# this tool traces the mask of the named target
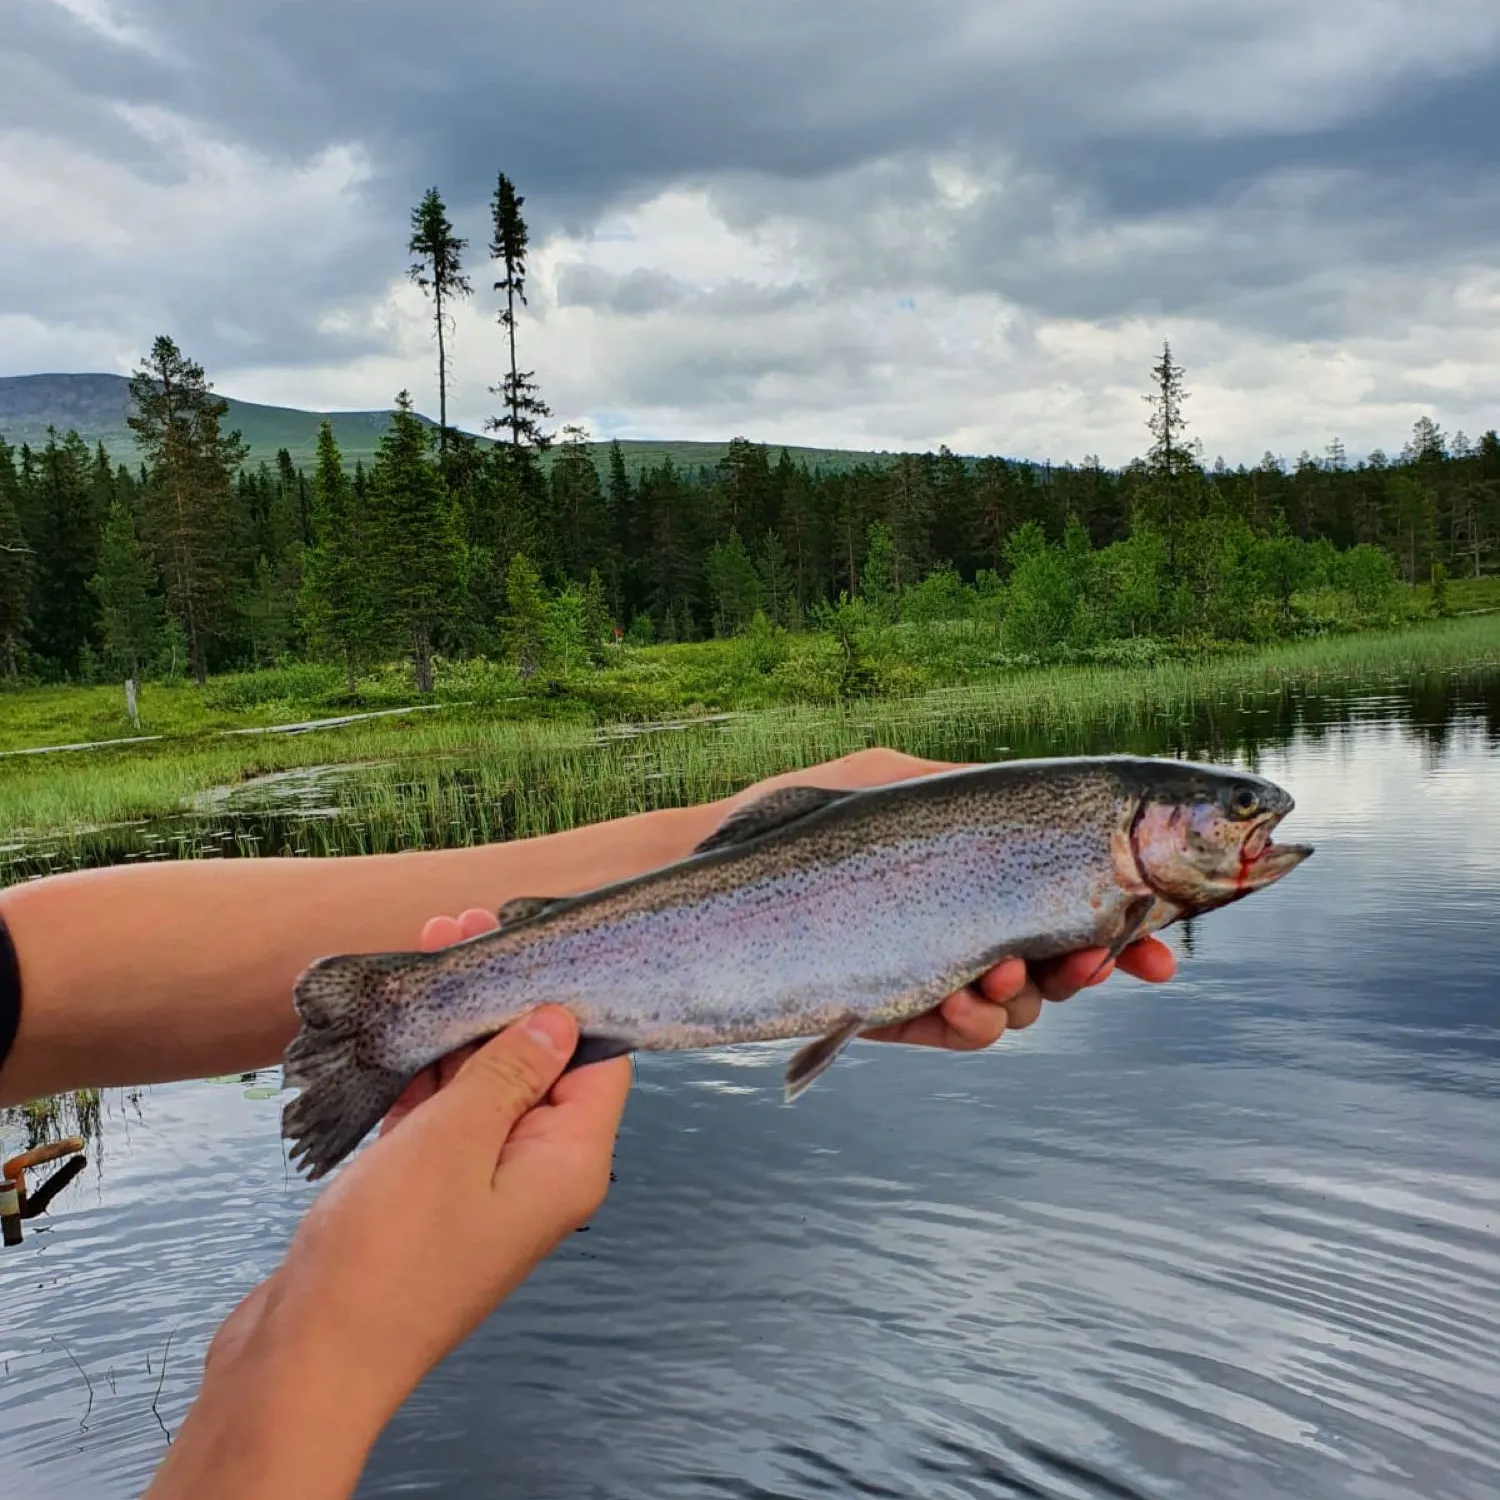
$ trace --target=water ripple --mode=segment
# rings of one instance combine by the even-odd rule
[[[1298,821],[1321,850],[1292,892],[1275,891],[1200,924],[1178,982],[1159,991],[1123,981],[1047,1013],[1043,1026],[974,1057],[860,1044],[792,1109],[779,1102],[784,1044],[641,1060],[608,1202],[402,1409],[374,1453],[359,1493],[557,1497],[1021,1497],[1050,1500],[1493,1500],[1500,1489],[1500,1037],[1492,942],[1500,871],[1500,759],[1483,736],[1454,727],[1439,758],[1381,720],[1400,693],[1359,706],[1351,724],[1260,758],[1299,795]],[[208,1340],[228,1308],[274,1265],[312,1191],[285,1169],[273,1100],[203,1083],[148,1091],[138,1115],[107,1120],[104,1160],[72,1184],[21,1250],[0,1253],[0,1436],[8,1492],[110,1498],[139,1492],[191,1399]]]

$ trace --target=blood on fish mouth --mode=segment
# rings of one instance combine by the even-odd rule
[[[1242,846],[1242,864],[1251,864],[1267,852],[1270,846],[1273,823],[1268,820],[1252,830]]]

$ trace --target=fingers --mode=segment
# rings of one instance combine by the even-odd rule
[[[1069,998],[1083,988],[1104,982],[1117,968],[1146,982],[1166,982],[1176,973],[1176,961],[1171,949],[1155,937],[1146,937],[1127,947],[1115,962],[1109,962],[1106,948],[1094,948],[1080,951],[1050,962],[1033,966],[1037,987],[1047,1000],[1060,1001]]]
[[[985,998],[997,1004],[1004,1005],[1021,994],[1027,986],[1028,975],[1025,963],[1020,958],[1007,958],[984,973],[975,983]]]
[[[465,910],[457,919],[446,915],[430,918],[422,929],[419,945],[423,951],[434,951],[494,929],[499,925],[495,913],[479,908]]]
[[[1147,937],[1132,945],[1121,954],[1118,967],[1123,971],[1145,982],[1160,983],[1170,980],[1176,973],[1177,965],[1175,953],[1165,943],[1154,937]]]
[[[524,1115],[543,1101],[562,1074],[576,1043],[579,1028],[570,1013],[561,1006],[542,1006],[476,1049],[459,1068],[451,1084],[434,1099],[429,1112],[466,1116],[467,1129],[453,1131],[452,1139],[461,1139],[492,1176],[501,1148]]]
[[[471,908],[463,912],[458,919],[462,939],[472,938],[499,927],[499,921],[495,912],[480,908]]]
[[[422,951],[433,951],[450,946],[462,939],[463,934],[458,920],[448,916],[436,916],[427,921],[421,932],[419,946]]]
[[[429,1067],[422,1070],[401,1093],[381,1123],[380,1134],[385,1135],[397,1125],[419,1105],[430,1099],[440,1086],[437,1067]]]
[[[730,806],[738,806],[786,786],[805,785],[849,790],[885,784],[954,769],[955,763],[923,759],[882,747],[877,747],[855,752],[808,768],[764,779],[728,801]]]
[[[431,1067],[425,1068],[408,1084],[381,1123],[380,1134],[385,1135],[415,1109],[452,1081],[465,1061],[476,1049],[477,1044],[470,1044],[445,1057]],[[428,919],[420,935],[419,946],[422,951],[435,951],[499,925],[493,913],[480,909],[469,909],[458,918],[439,916]]]
[[[980,1050],[993,1044],[1013,1024],[1008,1007],[990,999],[975,985],[947,997],[937,1010],[946,1028],[942,1044],[952,1050]]]

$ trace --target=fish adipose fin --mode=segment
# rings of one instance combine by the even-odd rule
[[[693,850],[695,854],[744,843],[771,831],[788,825],[849,796],[850,792],[807,786],[792,786],[773,791],[732,813]]]
[[[365,1061],[361,1056],[361,1021],[386,1002],[375,995],[384,980],[413,966],[413,956],[402,954],[347,955],[320,961],[304,973],[294,989],[294,1001],[303,1025],[284,1053],[283,1084],[301,1090],[282,1110],[282,1135],[292,1143],[292,1157],[312,1181],[324,1175],[349,1154],[390,1109],[409,1080],[406,1075]]]
[[[523,896],[511,899],[498,908],[496,915],[501,928],[513,926],[539,915],[565,898]]]
[[[806,1090],[814,1080],[826,1070],[867,1025],[864,1017],[851,1014],[828,1032],[799,1049],[788,1064],[785,1076],[785,1099],[788,1103]]]
[[[1104,958],[1084,983],[1091,984],[1110,963],[1114,962],[1139,934],[1157,904],[1157,898],[1153,895],[1144,895],[1132,901],[1126,908],[1124,925],[1120,934],[1110,946]]]

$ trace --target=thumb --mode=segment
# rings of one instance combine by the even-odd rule
[[[484,1156],[491,1171],[496,1156],[524,1114],[543,1101],[566,1067],[578,1038],[576,1019],[563,1007],[548,1004],[512,1024],[472,1054],[433,1103],[443,1103],[452,1114],[463,1118],[458,1132],[468,1148]]]

